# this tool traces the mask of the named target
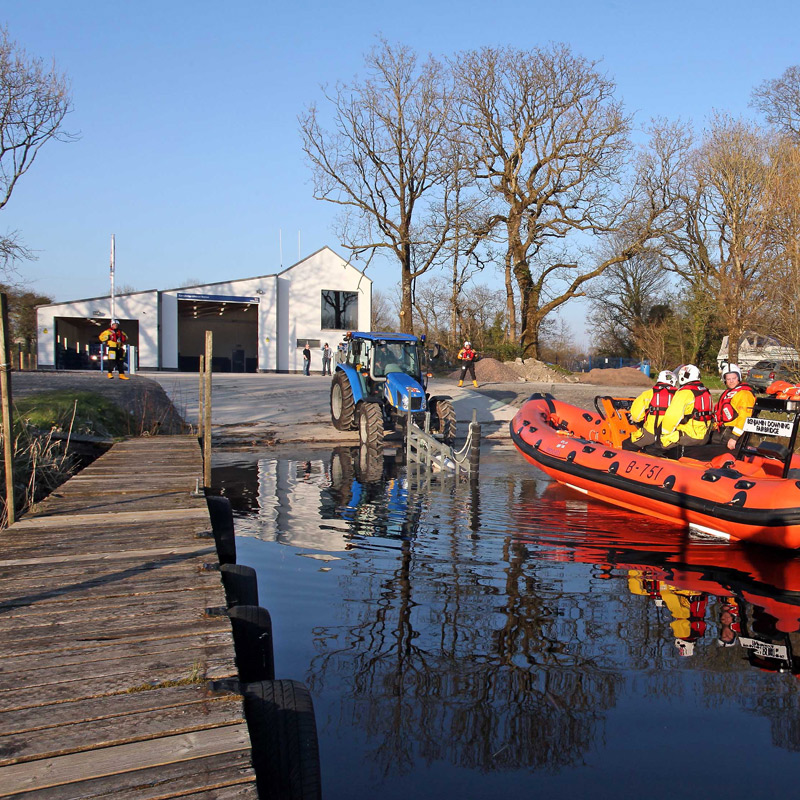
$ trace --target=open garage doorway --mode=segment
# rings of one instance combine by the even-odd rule
[[[182,292],[178,297],[178,367],[180,371],[199,372],[200,357],[205,351],[205,332],[210,330],[213,334],[212,372],[258,372],[258,298],[248,298],[202,295],[192,295]]]
[[[55,368],[66,370],[93,370],[102,371],[100,333],[110,327],[110,318],[99,318],[55,317]],[[138,354],[139,346],[139,321],[119,318],[120,328],[127,336],[128,359],[132,353]],[[132,371],[130,365],[126,364],[128,371]]]

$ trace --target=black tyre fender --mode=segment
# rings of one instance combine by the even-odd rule
[[[291,680],[271,680],[248,684],[244,688],[244,709],[252,746],[252,759],[256,775],[258,794],[261,800],[272,798],[284,800],[320,800],[322,796],[318,738],[312,699],[304,684]]]
[[[370,447],[376,449],[382,447],[384,439],[384,427],[382,410],[379,403],[361,401],[356,408],[356,415],[359,433],[359,439],[362,446]]]
[[[331,418],[335,429],[342,431],[353,430],[355,426],[355,405],[352,388],[346,374],[339,369],[332,379],[330,395]]]
[[[206,500],[217,551],[218,559],[221,564],[234,564],[236,560],[235,536],[232,507],[228,498],[219,496],[207,496]]]
[[[255,570],[249,566],[234,564],[222,564],[220,568],[221,579],[225,591],[228,608],[241,605],[258,606],[257,576]]]
[[[255,605],[238,605],[228,611],[233,633],[235,658],[240,680],[244,682],[271,680],[275,678],[272,625],[269,613],[265,608]]]
[[[435,398],[431,400],[432,422],[432,426],[435,433],[441,434],[444,442],[451,445],[455,440],[457,424],[456,414],[452,403],[449,399],[443,398]]]

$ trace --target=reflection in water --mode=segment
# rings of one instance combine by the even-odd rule
[[[480,485],[466,481],[416,485],[396,459],[371,459],[354,447],[290,458],[260,458],[255,465],[233,464],[215,469],[215,480],[233,500],[239,514],[237,532],[262,540],[263,546],[289,545],[300,554],[336,552],[340,557],[331,573],[309,572],[298,585],[294,567],[273,552],[258,565],[262,586],[280,585],[283,572],[292,571],[292,592],[261,595],[276,619],[292,616],[291,647],[317,705],[327,797],[368,796],[367,787],[390,797],[416,788],[421,776],[466,771],[469,789],[492,791],[503,773],[560,780],[585,789],[607,768],[605,758],[632,747],[638,752],[628,771],[646,770],[667,742],[652,741],[653,755],[640,753],[622,720],[655,712],[663,722],[653,732],[686,728],[689,737],[708,729],[707,755],[727,753],[731,740],[714,738],[723,712],[730,735],[754,757],[767,758],[770,745],[754,736],[747,716],[754,713],[769,722],[774,743],[787,750],[800,750],[796,675],[800,672],[800,560],[788,554],[687,539],[686,531],[583,499],[532,470],[521,473],[517,459],[501,454],[483,455]],[[341,774],[342,742],[347,742],[347,761],[364,775]],[[736,797],[748,784],[739,780],[725,796]],[[323,596],[318,605],[297,601],[299,596]],[[719,789],[718,775],[696,777]],[[276,633],[276,663],[281,661],[281,637]]]

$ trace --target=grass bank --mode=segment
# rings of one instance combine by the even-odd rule
[[[14,401],[13,418],[14,478],[15,514],[19,516],[32,507],[73,474],[107,450],[114,441],[133,433],[131,415],[109,399],[93,392],[78,392],[64,390],[39,393]],[[0,496],[2,503],[0,526],[5,527],[8,520],[4,464],[0,464]]]

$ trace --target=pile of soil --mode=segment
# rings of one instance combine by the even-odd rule
[[[479,384],[492,383],[506,383],[523,382],[525,379],[519,375],[513,367],[507,364],[490,357],[484,357],[474,363],[476,378]],[[460,378],[460,369],[450,373],[449,377],[455,379]]]
[[[625,367],[617,369],[593,369],[587,373],[581,373],[578,378],[579,382],[597,385],[616,386],[645,386],[649,387],[653,385],[654,381],[639,370],[629,367]]]
[[[579,378],[572,375],[568,375],[553,369],[543,362],[532,358],[523,360],[519,358],[512,362],[505,362],[505,365],[511,367],[525,382],[552,383],[567,383],[578,382]]]

